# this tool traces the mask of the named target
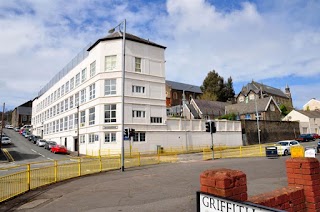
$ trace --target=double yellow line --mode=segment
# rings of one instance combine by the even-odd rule
[[[9,162],[13,162],[14,160],[14,159],[8,151],[8,150],[3,148],[2,151]]]

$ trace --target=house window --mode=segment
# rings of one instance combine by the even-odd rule
[[[54,91],[54,102],[57,98],[57,91]]]
[[[244,96],[240,96],[239,98],[239,102],[244,102]]]
[[[79,86],[80,82],[80,74],[79,72],[76,76],[75,83],[75,87]]]
[[[85,125],[85,111],[81,111],[80,114],[80,125],[81,127]]]
[[[63,84],[61,87],[61,98],[63,96],[65,92],[65,88]]]
[[[71,96],[69,99],[70,105],[70,109],[72,109],[74,105],[73,104],[74,96]]]
[[[270,104],[270,109],[271,111],[275,111],[275,105],[274,104]]]
[[[72,129],[73,128],[73,124],[74,118],[73,120],[73,115],[70,115],[69,118],[69,129]]]
[[[89,86],[89,100],[90,100],[94,98],[95,98],[95,83]]]
[[[70,81],[70,92],[74,87],[74,77],[72,77]]]
[[[60,106],[59,102],[56,106],[57,110],[57,116],[60,112]]]
[[[105,143],[116,142],[116,133],[105,133]]]
[[[53,127],[52,131],[54,134],[56,130],[56,126],[55,123],[57,122],[53,121],[52,124],[52,129]]]
[[[150,119],[151,123],[162,123],[162,117],[151,117]]]
[[[57,93],[57,98],[60,98],[60,88],[58,88]]]
[[[251,119],[251,115],[250,114],[246,114],[245,117],[246,120],[250,120]]]
[[[141,73],[141,58],[135,57],[135,72],[137,72]]]
[[[64,118],[64,130],[66,131],[68,128],[68,116]]]
[[[105,107],[105,123],[117,122],[116,121],[116,104],[106,104]]]
[[[94,125],[95,123],[95,107],[91,108],[89,110],[89,125]]]
[[[254,94],[250,94],[249,96],[249,100],[254,100],[255,99],[255,95]]]
[[[64,112],[64,101],[61,101],[60,104],[61,113]]]
[[[116,67],[116,55],[112,55],[114,56],[106,56],[105,59],[105,71],[111,71],[115,69]]]
[[[95,75],[96,71],[96,61],[95,61],[91,63],[90,66],[90,77],[93,77]]]
[[[80,143],[83,144],[85,143],[85,135],[80,135]]]
[[[67,100],[66,98],[64,102],[65,104],[65,111],[67,111],[69,106],[68,105],[68,99],[69,101],[68,97]]]
[[[136,132],[133,137],[133,141],[136,142],[145,142],[146,140],[146,136],[145,132]]]
[[[60,131],[63,131],[63,118],[61,118],[60,121]]]
[[[89,141],[87,142],[91,143],[94,143],[95,139],[95,135],[94,134],[90,134],[88,135],[89,137]]]
[[[132,88],[132,92],[135,93],[145,93],[145,87],[143,86],[137,86],[133,85]]]
[[[116,79],[109,79],[105,80],[105,95],[112,95],[116,94]]]
[[[67,81],[65,85],[65,93],[67,94],[69,91],[69,81]]]
[[[56,114],[56,106],[53,106],[53,116],[57,115]]]
[[[145,118],[145,111],[135,110],[133,110],[132,113],[132,117],[135,118]]]
[[[78,106],[79,104],[79,92],[75,94],[75,106]]]
[[[74,116],[74,125],[76,129],[78,126],[79,119],[78,118],[79,114],[77,113],[75,113]]]
[[[81,75],[82,79],[81,77],[81,83],[83,83],[86,79],[86,68],[81,71]]]
[[[177,92],[174,92],[173,95],[173,99],[178,99]]]
[[[87,102],[86,101],[86,89],[84,89],[80,91],[81,95],[81,103]]]

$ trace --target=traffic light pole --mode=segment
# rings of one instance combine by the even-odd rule
[[[211,140],[212,146],[211,144],[212,148],[212,160],[214,160],[214,148],[213,139],[213,135],[212,130],[213,132],[212,126],[210,123],[210,128]]]

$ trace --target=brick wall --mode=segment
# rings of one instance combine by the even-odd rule
[[[262,145],[264,143],[276,142],[282,140],[287,140],[296,138],[300,133],[299,123],[298,122],[276,121],[259,121],[260,135]],[[245,136],[244,145],[247,145],[258,144],[257,121],[255,120],[242,120],[241,123],[242,131]]]
[[[288,186],[274,191],[250,197],[247,194],[247,182],[245,173],[237,170],[223,169],[209,170],[205,171],[200,174],[200,190],[207,193],[218,196],[243,201],[248,201],[257,204],[273,208],[294,212],[307,211],[307,212],[320,211],[320,165],[318,160],[314,158],[295,158],[286,160],[286,169],[288,181]]]

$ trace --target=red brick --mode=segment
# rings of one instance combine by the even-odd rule
[[[286,173],[294,173],[293,170],[293,168],[286,168]]]
[[[214,179],[210,178],[200,178],[200,184],[206,186],[215,187],[216,181]]]
[[[201,192],[205,192],[208,193],[208,187],[206,186],[201,185],[200,190]]]
[[[317,191],[318,191],[320,192],[320,185],[304,185],[303,187],[305,195],[306,194],[312,192],[316,192],[316,195],[317,197],[319,193],[319,196],[320,194],[319,192],[318,194]]]
[[[298,185],[305,185],[305,180],[301,179],[295,179],[295,184]]]
[[[306,174],[302,175],[302,179],[309,180],[319,180],[320,182],[320,174],[314,174],[310,175],[312,174],[304,175]]]
[[[242,193],[241,196],[241,201],[247,201],[248,199],[248,194],[246,193]]]
[[[305,196],[305,201],[311,203],[316,203],[320,202],[320,196],[315,196],[317,197],[313,196]]]
[[[289,185],[290,184],[294,184],[295,183],[295,179],[293,178],[289,178],[287,180]]]
[[[308,174],[306,175],[313,174],[319,174],[320,172],[320,168],[315,168],[311,169],[307,168],[303,168],[302,171],[303,174]]]
[[[224,189],[230,188],[234,187],[234,183],[233,183],[231,178],[226,178],[224,179],[216,180],[215,184],[216,183],[215,187],[216,186],[217,188]]]
[[[221,197],[229,197],[233,195],[233,189],[219,189],[211,187],[208,187],[208,192],[209,194],[213,194]]]
[[[307,201],[306,206],[306,208],[311,209],[320,209],[320,203],[308,203]]]
[[[245,185],[246,186],[242,186],[233,188],[233,195],[237,195],[243,193],[247,193],[247,186]]]
[[[314,162],[315,163],[302,163],[302,168],[318,168],[319,166],[319,161],[318,163]]]
[[[294,168],[293,171],[294,174],[302,174],[302,169],[300,168]]]

